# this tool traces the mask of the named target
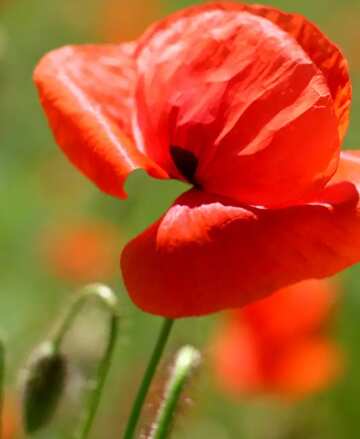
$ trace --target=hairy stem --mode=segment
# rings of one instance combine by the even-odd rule
[[[149,390],[152,381],[160,361],[174,322],[174,320],[168,319],[164,319],[157,341],[143,378],[134,402],[130,416],[124,434],[123,439],[133,439],[145,400]]]

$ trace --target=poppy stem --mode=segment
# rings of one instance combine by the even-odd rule
[[[104,285],[100,284],[93,284],[87,286],[81,290],[52,338],[53,351],[57,353],[59,352],[63,341],[78,316],[83,308],[89,300],[94,299],[110,313],[108,338],[106,348],[98,365],[95,377],[91,381],[91,385],[87,397],[85,408],[83,412],[79,427],[74,437],[77,439],[86,439],[90,433],[100,401],[106,379],[111,365],[115,344],[117,339],[119,318],[118,305],[117,298],[111,289]]]
[[[178,352],[166,389],[164,399],[161,405],[156,419],[153,426],[150,439],[166,439],[170,432],[177,406],[183,390],[193,370],[200,364],[201,358],[201,353],[191,346],[185,346]]]
[[[151,357],[144,375],[133,405],[132,409],[126,428],[123,439],[133,439],[141,413],[147,394],[163,353],[172,328],[175,320],[169,319],[164,319],[158,338]]]
[[[95,299],[109,311],[111,315],[117,318],[119,317],[117,298],[112,290],[105,285],[99,284],[90,284],[80,290],[79,293],[71,305],[63,320],[60,324],[52,338],[53,348],[57,353],[60,349],[63,341],[82,309],[91,299]]]
[[[91,380],[91,384],[87,398],[86,404],[78,430],[74,437],[77,439],[86,439],[88,436],[93,425],[104,387],[106,378],[108,374],[112,361],[115,346],[118,334],[119,318],[118,305],[117,298],[110,288],[100,284],[94,284],[86,287],[81,291],[81,295],[76,299],[69,313],[65,319],[54,341],[56,347],[58,350],[62,340],[69,329],[73,321],[86,303],[88,299],[93,298],[98,300],[101,305],[105,306],[110,315],[108,336],[106,348],[98,365],[95,377]]]
[[[100,363],[97,370],[96,377],[92,381],[92,385],[89,393],[87,405],[84,411],[83,419],[78,433],[75,437],[78,439],[86,439],[92,427],[100,401],[107,375],[111,365],[115,345],[118,333],[118,315],[112,315],[110,322],[108,343],[107,344],[106,350]]]

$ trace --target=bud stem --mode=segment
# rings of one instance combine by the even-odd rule
[[[124,435],[122,439],[133,439],[140,416],[144,403],[150,387],[151,383],[156,371],[174,323],[174,320],[168,319],[164,319],[157,341],[143,378],[133,405],[132,409]]]
[[[53,338],[53,344],[55,351],[58,351],[64,338],[83,307],[89,299],[93,298],[99,301],[100,304],[106,307],[111,316],[109,326],[108,339],[106,349],[100,362],[97,369],[96,375],[92,382],[91,388],[88,394],[86,405],[83,414],[80,425],[74,437],[76,439],[86,439],[92,427],[102,394],[106,378],[110,368],[116,341],[117,340],[119,319],[117,299],[112,290],[104,285],[98,284],[94,284],[86,287],[81,290],[79,295],[75,300],[55,334]]]
[[[199,365],[201,357],[199,352],[191,346],[184,346],[179,352],[176,357],[175,363],[169,380],[167,386],[164,399],[159,411],[151,433],[150,439],[166,439],[169,434],[176,409],[179,400],[184,387],[193,369]]]
[[[113,315],[118,316],[118,309],[116,296],[114,294],[107,286],[99,284],[91,284],[82,289],[77,296],[73,303],[70,307],[68,312],[65,316],[60,326],[57,330],[53,339],[54,350],[58,351],[64,338],[83,307],[89,299],[93,298],[98,300],[102,305],[106,306],[109,312]]]
[[[110,321],[109,335],[107,347],[103,357],[99,364],[96,376],[94,380],[94,384],[89,393],[88,402],[85,408],[82,423],[79,429],[78,434],[74,437],[77,439],[85,439],[87,438],[93,424],[100,401],[106,378],[111,365],[115,345],[118,333],[118,315],[113,315]]]

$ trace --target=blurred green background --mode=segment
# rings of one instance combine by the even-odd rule
[[[33,347],[44,339],[79,285],[94,280],[106,282],[113,286],[120,297],[122,311],[122,334],[106,392],[92,438],[114,439],[119,437],[136,388],[159,326],[159,319],[141,313],[130,302],[121,283],[118,267],[118,255],[124,242],[143,229],[161,214],[184,188],[181,183],[155,181],[139,172],[131,176],[127,184],[129,199],[123,203],[102,194],[71,167],[55,145],[42,113],[32,81],[32,71],[39,58],[49,50],[68,43],[119,41],[134,38],[153,20],[179,8],[195,2],[186,0],[0,0],[0,186],[0,277],[1,281],[0,328],[8,348],[7,398],[19,405],[19,373]],[[205,364],[189,392],[193,402],[185,405],[178,420],[174,438],[215,439],[260,439],[355,438],[359,433],[360,367],[360,268],[355,267],[342,275],[344,293],[335,325],[335,336],[342,345],[347,357],[346,374],[334,387],[292,407],[266,401],[232,401],[218,391],[213,383],[206,359],[207,343],[219,316],[177,321],[167,356],[183,343],[191,343],[205,351]],[[318,23],[329,36],[341,45],[349,57],[354,85],[354,98],[351,127],[346,142],[346,147],[360,147],[360,65],[360,4],[358,0],[271,0],[270,4],[289,10],[302,13]],[[79,398],[84,386],[84,375],[89,374],[101,349],[104,317],[89,306],[67,345],[73,361],[67,393],[57,417],[48,429],[35,437],[56,439],[68,437],[79,409]],[[97,272],[90,254],[93,248],[84,246],[85,262],[78,243],[87,242],[87,235],[71,237],[71,229],[86,229],[105,260],[104,266]],[[68,263],[72,248],[77,249],[74,258],[80,260],[75,267]],[[69,253],[57,254],[58,247],[67,248]],[[156,406],[156,390],[150,402]],[[161,388],[163,371],[156,386]],[[153,406],[147,409],[150,420]]]

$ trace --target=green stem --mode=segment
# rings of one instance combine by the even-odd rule
[[[106,378],[110,368],[118,332],[118,324],[119,320],[117,299],[113,292],[106,286],[99,284],[93,284],[82,289],[79,295],[75,300],[55,334],[53,338],[53,344],[55,352],[59,351],[62,342],[80,312],[89,299],[93,298],[96,300],[108,310],[111,316],[109,327],[108,339],[106,349],[98,366],[95,378],[92,381],[91,389],[89,392],[86,405],[79,428],[75,435],[75,439],[86,439],[92,427],[100,401]]]
[[[172,423],[178,402],[180,398],[183,389],[192,371],[200,362],[201,357],[199,352],[191,346],[184,346],[179,352],[176,358],[175,364],[167,386],[165,396],[152,430],[151,439],[166,439],[170,432]]]
[[[169,319],[164,319],[157,341],[143,378],[133,405],[132,410],[127,425],[123,438],[124,439],[133,439],[139,419],[144,403],[157,368],[175,320]]]
[[[110,322],[109,337],[107,347],[101,362],[98,367],[97,373],[95,378],[94,383],[89,395],[87,407],[85,409],[82,423],[76,436],[76,439],[85,439],[87,438],[93,424],[100,401],[106,378],[111,365],[111,362],[118,333],[118,315],[113,315]]]
[[[117,300],[115,295],[109,288],[104,285],[98,284],[91,284],[82,289],[77,296],[73,303],[69,308],[68,312],[65,316],[60,326],[57,330],[53,338],[53,344],[55,352],[59,350],[63,340],[77,317],[90,298],[93,298],[97,300],[109,310],[113,315],[117,315],[118,311],[117,306]]]

